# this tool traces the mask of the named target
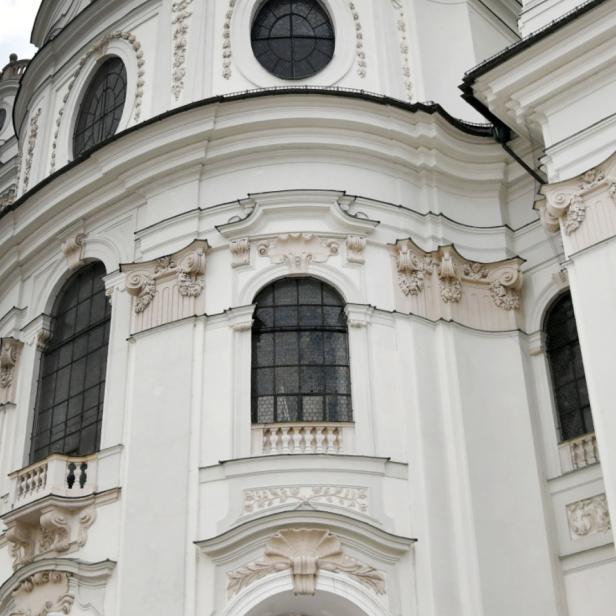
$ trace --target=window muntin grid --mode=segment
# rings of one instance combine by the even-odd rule
[[[42,355],[33,428],[30,462],[36,462],[53,453],[69,455],[87,455],[98,450],[100,443],[111,308],[106,296],[102,278],[105,274],[103,263],[95,262],[84,267],[69,280],[56,301],[52,316],[52,338]]]
[[[301,277],[281,279],[262,290],[255,299],[256,307],[252,338],[252,420],[254,424],[297,422],[352,422],[351,389],[347,326],[343,300],[337,292],[327,285],[313,278]]]
[[[73,146],[74,158],[115,134],[122,116],[126,98],[127,80],[126,68],[119,58],[113,57],[103,63],[97,71],[88,87],[80,107],[74,133]]]
[[[260,64],[271,73],[279,78],[293,80],[306,78],[316,74],[328,65],[334,55],[335,45],[335,35],[333,25],[326,11],[317,0],[269,0],[260,9],[253,23],[251,37],[253,51]]]
[[[552,384],[559,422],[561,440],[566,441],[594,431],[593,423],[574,312],[570,293],[565,293],[551,308],[546,320],[546,347],[550,368]]]

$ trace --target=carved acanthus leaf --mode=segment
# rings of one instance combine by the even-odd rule
[[[156,285],[153,275],[146,272],[131,272],[126,279],[126,289],[128,293],[136,298],[134,309],[137,314],[144,312],[153,300],[157,292]]]
[[[189,28],[188,21],[192,13],[187,9],[194,0],[180,0],[172,4],[173,19],[172,24],[175,26],[173,34],[174,42],[174,51],[172,81],[172,90],[175,96],[176,100],[178,100],[184,87],[184,79],[186,72],[185,68],[187,47],[187,37]]]
[[[439,277],[441,280],[441,298],[444,303],[457,303],[461,301],[462,297],[462,285],[461,281],[457,275],[453,260],[449,250],[445,249],[441,261],[439,268]]]
[[[319,570],[325,570],[335,573],[343,573],[352,577],[379,594],[385,594],[385,578],[382,573],[345,555],[341,544],[337,537],[327,530],[319,529],[300,528],[279,530],[270,540],[265,549],[264,557],[250,564],[228,574],[227,592],[232,596],[258,579],[278,571],[290,570],[292,575],[295,595],[313,595],[316,590],[316,583]]]

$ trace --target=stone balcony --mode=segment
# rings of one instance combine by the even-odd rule
[[[354,425],[350,423],[337,423],[329,422],[317,423],[299,422],[297,423],[286,423],[253,425],[252,432],[252,452],[254,456],[285,454],[335,454],[350,453],[353,448]]]
[[[564,442],[559,445],[559,451],[562,473],[566,473],[574,471],[600,462],[599,453],[596,438],[594,433],[590,433],[577,438]]]

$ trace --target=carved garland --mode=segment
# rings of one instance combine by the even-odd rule
[[[102,56],[105,52],[110,42],[116,39],[126,40],[131,46],[135,53],[137,61],[137,79],[134,104],[134,122],[137,123],[140,118],[142,101],[145,83],[144,78],[145,72],[144,67],[145,63],[144,54],[140,43],[134,34],[127,32],[113,32],[105,35],[90,48],[81,58],[76,69],[73,74],[69,83],[60,109],[56,121],[56,128],[53,137],[50,170],[50,174],[55,171],[57,143],[65,107],[75,83],[88,59],[93,55]]]
[[[60,587],[55,589],[56,592],[64,590],[68,590],[69,584],[70,574],[58,571],[42,571],[31,575],[19,584],[12,593],[13,598],[20,604],[22,596],[26,598],[34,594],[45,586]],[[56,600],[52,601],[48,600],[44,602],[45,594],[41,600],[40,596],[34,599],[35,605],[40,601],[39,605],[44,601],[43,609],[34,608],[35,612],[30,605],[26,608],[18,608],[11,612],[11,616],[46,616],[59,613],[69,615],[75,601],[75,596],[71,593],[67,592],[63,592]],[[48,592],[48,595],[55,591],[52,587]],[[32,599],[28,599],[27,602],[29,605]]]
[[[229,79],[232,75],[232,56],[231,33],[231,23],[236,3],[236,0],[229,0],[228,7],[225,17],[223,28],[222,62],[223,68],[223,72],[222,74],[225,79]]]
[[[290,570],[293,578],[294,594],[299,595],[314,595],[316,590],[316,580],[320,570],[346,574],[379,594],[384,594],[386,590],[384,574],[371,567],[363,564],[344,554],[342,546],[336,536],[327,530],[299,528],[301,529],[285,529],[278,532],[271,538],[265,549],[264,557],[228,574],[227,590],[230,597],[261,578],[280,571]]]
[[[356,32],[356,45],[357,73],[361,78],[365,78],[367,73],[367,67],[366,54],[364,50],[363,30],[358,11],[354,2],[349,2],[349,7],[352,13]]]
[[[569,504],[566,508],[569,527],[572,539],[576,540],[585,537],[596,534],[601,534],[609,532],[611,528],[611,522],[605,493]]]
[[[28,188],[32,166],[35,147],[38,135],[39,125],[38,125],[42,109],[39,107],[30,118],[28,138],[28,143],[24,167],[25,168],[22,193],[26,192]]]
[[[407,37],[407,28],[405,15],[402,0],[392,0],[393,8],[398,11],[397,26],[399,37],[400,50],[402,61],[402,70],[407,97],[411,102],[413,99],[413,87],[409,54],[409,43]]]
[[[185,68],[187,45],[187,36],[189,28],[188,21],[192,13],[187,8],[194,0],[183,0],[173,3],[172,10],[174,17],[172,23],[175,27],[173,35],[174,41],[174,52],[172,82],[172,90],[175,96],[176,100],[178,100],[184,87]]]
[[[287,264],[291,272],[306,272],[310,263],[325,263],[330,257],[339,253],[339,242],[333,239],[324,239],[310,233],[290,233],[280,235],[274,239],[261,241],[258,245],[257,251],[260,256],[269,257],[273,264]]]

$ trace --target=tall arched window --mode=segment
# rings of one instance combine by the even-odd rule
[[[53,453],[69,455],[86,455],[98,450],[100,442],[110,320],[110,306],[106,297],[103,279],[106,270],[101,262],[94,262],[84,267],[71,277],[59,294],[52,313],[52,334],[49,342],[42,354],[32,436],[31,463],[40,460]]]
[[[351,392],[347,324],[343,299],[334,289],[318,280],[307,277],[281,279],[262,290],[255,299],[256,309],[253,329],[252,382],[252,423],[317,422],[352,422]]]
[[[552,380],[552,384],[559,422],[561,440],[566,441],[594,431],[593,423],[588,395],[584,370],[572,302],[570,293],[566,293],[553,304],[548,313],[545,324],[546,346]]]

